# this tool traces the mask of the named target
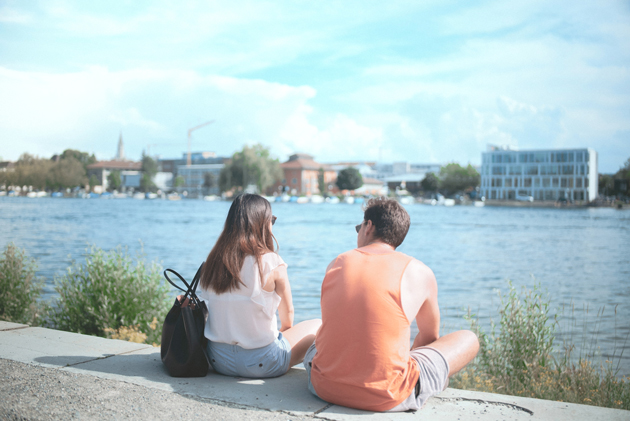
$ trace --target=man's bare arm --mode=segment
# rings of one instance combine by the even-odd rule
[[[416,291],[416,294],[421,294],[424,298],[415,318],[419,332],[414,340],[412,348],[429,345],[439,338],[440,313],[438,303],[437,295],[438,291],[436,278],[432,271],[425,264],[420,263],[421,266],[416,270],[416,276],[420,279],[419,286],[422,290]]]

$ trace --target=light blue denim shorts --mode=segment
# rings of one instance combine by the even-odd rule
[[[208,341],[207,346],[208,357],[213,368],[217,372],[224,375],[239,377],[258,378],[278,377],[286,373],[290,369],[291,346],[287,339],[283,337],[282,333],[279,333],[278,338],[273,342],[265,347],[254,349],[245,349],[240,346]]]

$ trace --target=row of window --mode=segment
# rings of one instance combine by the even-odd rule
[[[540,201],[549,200],[554,201],[560,199],[565,199],[579,201],[588,200],[588,192],[581,190],[568,191],[562,190],[543,190],[531,191],[521,190],[517,192],[516,190],[494,190],[483,190],[481,194],[492,200],[499,200],[504,199],[511,200],[515,200],[517,195],[524,196],[531,195],[535,200]]]
[[[571,177],[526,177],[522,178],[516,177],[501,177],[485,178],[482,179],[482,187],[499,187],[508,188],[512,187],[557,188],[589,188],[589,179],[580,177],[575,178]]]
[[[529,165],[525,166],[517,165],[505,165],[483,166],[481,170],[481,175],[574,175],[585,175],[589,173],[589,166],[584,164],[576,165],[566,164],[568,165]]]
[[[585,151],[564,151],[560,152],[517,152],[491,153],[483,154],[483,164],[496,163],[541,163],[554,162],[558,163],[573,162],[581,163],[582,162],[589,162],[589,153]]]

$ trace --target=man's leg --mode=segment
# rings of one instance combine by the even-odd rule
[[[449,364],[449,377],[457,373],[473,360],[479,349],[479,343],[477,337],[472,331],[466,330],[461,330],[443,336],[426,346],[437,350],[442,354]]]

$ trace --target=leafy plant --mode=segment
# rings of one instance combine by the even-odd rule
[[[0,320],[18,323],[37,325],[41,323],[47,311],[47,306],[39,301],[44,283],[36,276],[37,262],[26,255],[25,251],[11,243],[8,244],[0,257]]]
[[[356,168],[350,167],[339,171],[336,183],[340,190],[354,190],[360,188],[363,184],[363,180],[361,174]]]
[[[581,356],[576,361],[572,354],[575,348],[573,344],[565,342],[562,352],[558,353],[553,347],[557,320],[549,315],[549,297],[541,292],[539,287],[517,291],[510,282],[507,297],[501,296],[499,334],[496,333],[496,325],[492,322],[490,334],[483,332],[476,317],[469,317],[472,329],[477,333],[480,343],[480,350],[475,361],[451,379],[451,387],[490,392],[625,409],[630,409],[630,381],[626,378],[618,378],[611,361],[606,361],[597,367],[587,356]]]
[[[123,326],[134,327],[145,335],[147,343],[160,343],[161,331],[152,328],[154,319],[163,320],[170,306],[169,289],[161,280],[161,267],[156,263],[147,265],[141,255],[134,260],[119,247],[108,252],[93,246],[89,250],[84,264],[73,264],[64,276],[55,280],[55,288],[59,296],[55,303],[55,309],[51,314],[51,321],[54,327],[63,330],[105,337],[112,334],[107,329],[118,330]]]

